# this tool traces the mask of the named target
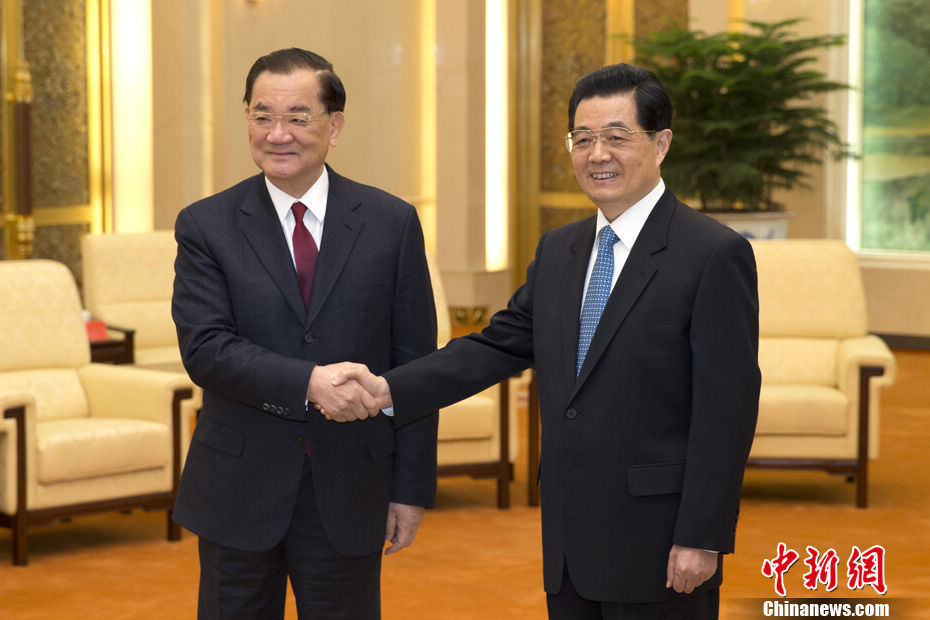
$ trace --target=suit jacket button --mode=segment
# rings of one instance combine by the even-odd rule
[[[575,420],[578,414],[576,410],[572,408],[569,408],[565,413],[565,417],[570,420]]]
[[[280,406],[277,406],[276,408],[276,412],[280,415],[286,415],[284,408]]]
[[[306,333],[304,337],[304,342],[310,344],[308,343],[313,343],[315,339],[312,333]]]
[[[267,403],[263,403],[262,407],[263,411],[268,412],[271,410],[271,406]]]

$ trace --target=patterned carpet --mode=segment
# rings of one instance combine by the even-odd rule
[[[762,618],[764,601],[777,599],[773,580],[762,575],[763,560],[775,558],[780,541],[801,556],[783,577],[790,600],[801,597],[854,598],[853,603],[890,603],[893,618],[930,618],[930,567],[926,564],[930,538],[930,466],[927,461],[930,432],[930,352],[895,351],[899,365],[898,382],[883,395],[881,457],[871,465],[869,509],[854,508],[854,487],[841,478],[815,472],[751,471],[747,473],[735,555],[726,557],[721,617],[727,620]],[[80,518],[30,533],[30,565],[22,569],[10,566],[10,532],[0,529],[0,618],[94,620],[194,618],[198,569],[195,537],[187,533],[179,544],[164,541],[164,513],[137,512]],[[526,507],[525,449],[511,491],[515,507],[507,511],[496,510],[493,483],[462,479],[440,479],[439,508],[429,513],[413,548],[385,559],[382,583],[384,620],[480,620],[545,618],[538,509]],[[846,563],[854,545],[864,552],[878,544],[885,548],[884,572],[887,594],[880,598],[870,584],[850,590]],[[838,557],[838,587],[829,593],[821,583],[813,592],[803,586],[807,545],[825,553],[832,548]],[[525,411],[518,432],[525,437]],[[297,618],[291,600],[287,618]]]

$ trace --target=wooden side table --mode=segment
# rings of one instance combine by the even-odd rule
[[[123,338],[109,338],[90,342],[91,361],[97,363],[124,364],[134,364],[134,330],[107,325],[108,331],[122,332]]]

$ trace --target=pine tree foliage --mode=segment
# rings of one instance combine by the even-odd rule
[[[820,95],[847,89],[847,85],[826,79],[826,75],[812,67],[822,58],[822,51],[846,43],[843,35],[797,37],[793,30],[800,18],[772,23],[745,21],[745,31],[710,34],[682,29],[660,31],[636,40],[636,62],[653,70],[670,95],[675,110],[672,147],[662,166],[663,178],[680,197],[698,201],[704,210],[778,211],[784,207],[773,199],[773,189],[807,187],[805,167],[819,164],[825,151],[838,158],[853,156],[834,123],[823,108]]]

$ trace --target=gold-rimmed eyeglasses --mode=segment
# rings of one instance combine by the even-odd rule
[[[600,142],[610,149],[620,149],[629,144],[636,134],[645,134],[654,133],[656,130],[631,130],[627,128],[618,126],[613,126],[600,129],[580,129],[569,132],[564,138],[566,147],[570,153],[585,152],[592,150],[596,142]]]
[[[257,129],[270,131],[279,120],[282,124],[282,126],[285,130],[298,132],[310,128],[321,115],[314,115],[304,112],[297,112],[287,113],[280,115],[274,115],[267,112],[254,111],[246,114],[247,119],[250,125]]]

